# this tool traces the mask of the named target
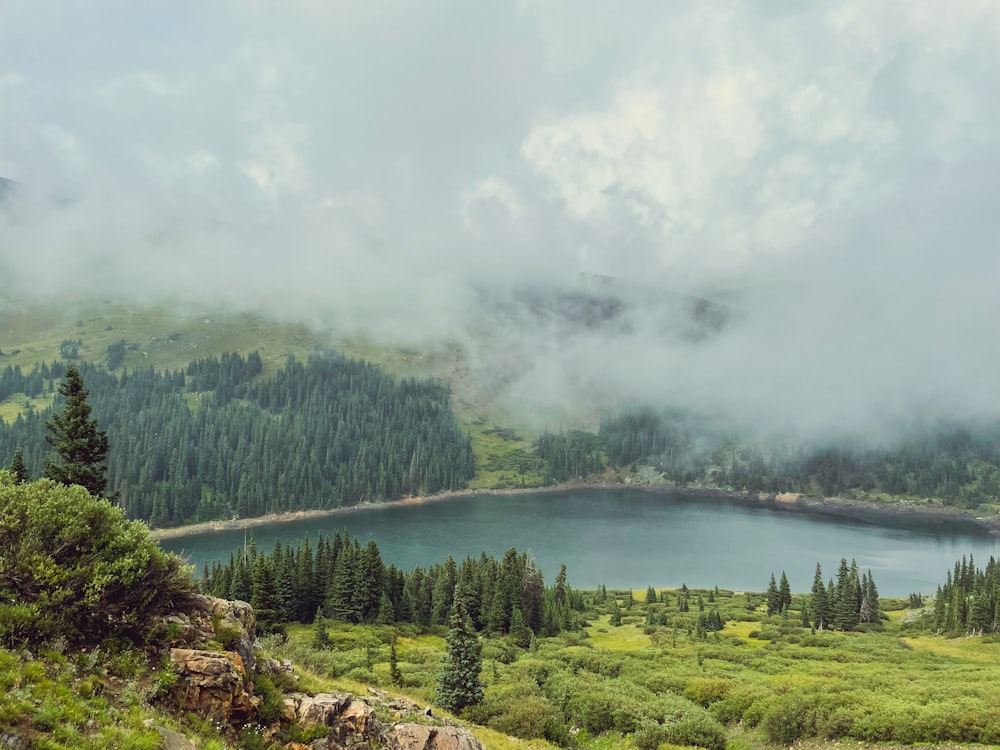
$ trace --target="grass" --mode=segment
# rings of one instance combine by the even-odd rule
[[[483,414],[469,418],[463,425],[470,438],[477,469],[477,473],[469,485],[469,489],[506,489],[541,485],[545,479],[538,470],[532,447],[532,442],[526,434],[513,428],[496,425]]]
[[[31,742],[30,746],[42,750],[109,750],[128,747],[138,750],[155,750],[162,746],[162,738],[152,727],[157,726],[179,730],[196,740],[204,750],[222,750],[225,744],[212,727],[182,725],[154,702],[156,664],[139,677],[133,674],[132,669],[116,668],[132,664],[128,658],[111,659],[94,652],[66,653],[59,646],[33,655],[0,649],[0,728],[12,727],[17,735]],[[143,660],[137,653],[134,659]]]
[[[615,652],[622,651],[636,651],[652,647],[652,642],[649,636],[644,633],[642,628],[633,623],[627,623],[616,627],[609,624],[610,614],[600,615],[586,630],[590,643],[596,648]],[[623,620],[627,621],[629,618],[623,614]]]
[[[53,394],[48,394],[33,398],[29,397],[24,394],[13,394],[0,403],[0,420],[10,423],[15,421],[18,415],[23,413],[29,409],[40,411],[51,405],[53,400]]]

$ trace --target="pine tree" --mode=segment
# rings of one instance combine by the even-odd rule
[[[330,645],[330,638],[324,623],[321,610],[317,608],[313,624],[313,630],[312,647],[316,649],[323,650],[328,649]]]
[[[782,571],[779,586],[779,609],[786,611],[791,607],[792,601],[789,582],[784,571]]]
[[[109,449],[107,433],[97,429],[97,420],[90,418],[91,408],[87,400],[89,393],[84,387],[83,379],[75,366],[69,365],[66,370],[64,382],[59,386],[59,393],[66,398],[62,414],[56,413],[45,424],[50,433],[45,438],[53,448],[58,460],[50,455],[46,460],[44,476],[65,485],[82,485],[93,495],[100,496],[105,492],[107,481],[107,467],[106,460]]]
[[[821,567],[817,562],[814,580],[812,588],[812,598],[811,600],[814,617],[814,625],[817,630],[823,630],[832,623],[832,612],[826,588],[823,582]]]
[[[766,595],[767,613],[769,616],[781,610],[781,603],[780,596],[774,574],[772,571]]]
[[[21,483],[30,481],[30,476],[24,461],[22,448],[18,447],[16,450],[10,465],[9,469],[14,475],[16,482]]]
[[[257,628],[260,633],[265,634],[281,631],[280,604],[274,574],[269,559],[265,556],[261,555],[254,561],[252,579],[252,592],[250,603],[255,612]]]
[[[390,679],[393,685],[400,686],[403,684],[403,677],[398,664],[397,639],[395,634],[391,640],[390,649]]]
[[[435,700],[439,705],[456,713],[465,707],[479,704],[484,698],[484,686],[480,678],[482,665],[481,652],[481,644],[469,618],[460,595],[456,592],[453,602],[450,629],[446,638],[448,649],[441,674],[438,679],[438,686]]]

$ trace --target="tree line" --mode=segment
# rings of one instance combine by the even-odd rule
[[[484,553],[458,563],[452,558],[427,568],[417,567],[407,573],[392,564],[386,565],[374,540],[363,544],[355,537],[338,531],[331,537],[321,534],[314,544],[308,536],[293,546],[277,541],[270,552],[259,551],[253,539],[230,555],[228,562],[216,563],[203,571],[202,587],[208,594],[251,602],[263,631],[279,630],[282,622],[312,623],[318,615],[353,624],[382,624],[411,623],[420,627],[448,626],[457,595],[462,599],[463,607],[476,631],[511,635],[517,643],[527,646],[532,634],[549,636],[579,625],[579,613],[583,608],[583,598],[569,586],[564,565],[549,589],[531,557],[512,548],[499,560]]]
[[[262,380],[259,354],[230,354],[193,363],[184,371],[159,372],[149,369],[114,374],[84,363],[79,368],[90,390],[90,404],[110,442],[107,464],[108,487],[129,516],[160,526],[312,508],[327,508],[462,488],[475,472],[471,446],[449,407],[449,386],[436,381],[395,380],[367,363],[333,355],[312,357],[305,363],[290,358],[274,377]],[[25,411],[11,424],[0,423],[0,465],[9,465],[17,450],[30,477],[42,473],[47,453],[46,422],[64,406],[64,397],[57,396],[51,409]],[[61,363],[36,366],[29,374],[10,367],[0,376],[0,390],[39,395],[67,372]]]

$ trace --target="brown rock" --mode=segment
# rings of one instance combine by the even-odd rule
[[[253,646],[256,635],[255,628],[255,617],[252,607],[246,602],[228,600],[205,596],[197,596],[187,612],[178,612],[159,618],[157,625],[157,636],[165,641],[168,646],[180,648],[187,647],[196,648],[205,646],[210,640],[218,640],[221,633],[225,637],[224,647],[239,654],[247,668],[252,670],[256,667]]]
[[[286,697],[283,701],[283,707],[282,722],[291,723],[295,722],[297,715],[297,708],[298,702],[293,698]]]
[[[390,740],[390,746],[395,750],[486,750],[481,742],[465,728],[454,726],[435,727],[410,723],[404,723],[395,725]]]
[[[341,694],[319,693],[313,696],[303,696],[299,703],[297,712],[298,722],[304,729],[316,726],[333,726],[339,717],[343,709],[347,707],[353,700],[351,694]]]
[[[372,743],[382,746],[386,738],[384,729],[376,717],[373,709],[361,700],[352,700],[342,710],[330,734],[330,739],[347,747],[358,748]]]
[[[215,652],[171,648],[170,657],[174,669],[181,677],[172,693],[184,709],[194,711],[206,718],[211,717],[233,725],[241,725],[253,719],[257,714],[261,699],[248,690],[245,683],[246,673],[243,662],[238,654],[230,652],[215,653]]]

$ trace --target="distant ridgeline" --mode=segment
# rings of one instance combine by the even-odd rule
[[[600,431],[610,463],[615,466],[635,464],[652,465],[673,481],[744,491],[821,493],[826,496],[844,495],[857,490],[902,495],[939,498],[954,506],[973,508],[1000,498],[1000,424],[995,422],[972,425],[932,425],[915,431],[890,447],[789,445],[750,443],[722,427],[681,411],[636,410],[601,421]]]
[[[471,446],[449,407],[449,386],[436,381],[396,380],[368,364],[334,355],[312,357],[307,364],[291,358],[273,378],[260,379],[261,359],[255,351],[245,358],[235,353],[194,362],[184,371],[160,373],[144,369],[117,375],[87,364],[80,365],[95,416],[110,437],[109,492],[117,492],[128,516],[160,526],[313,508],[328,508],[464,487],[475,471]],[[7,466],[19,445],[31,475],[39,476],[47,450],[45,422],[50,410],[26,412],[9,425],[0,422],[0,466]],[[64,373],[64,364],[38,365],[28,374],[15,367],[0,371],[0,401],[17,392],[34,397],[50,391]]]

